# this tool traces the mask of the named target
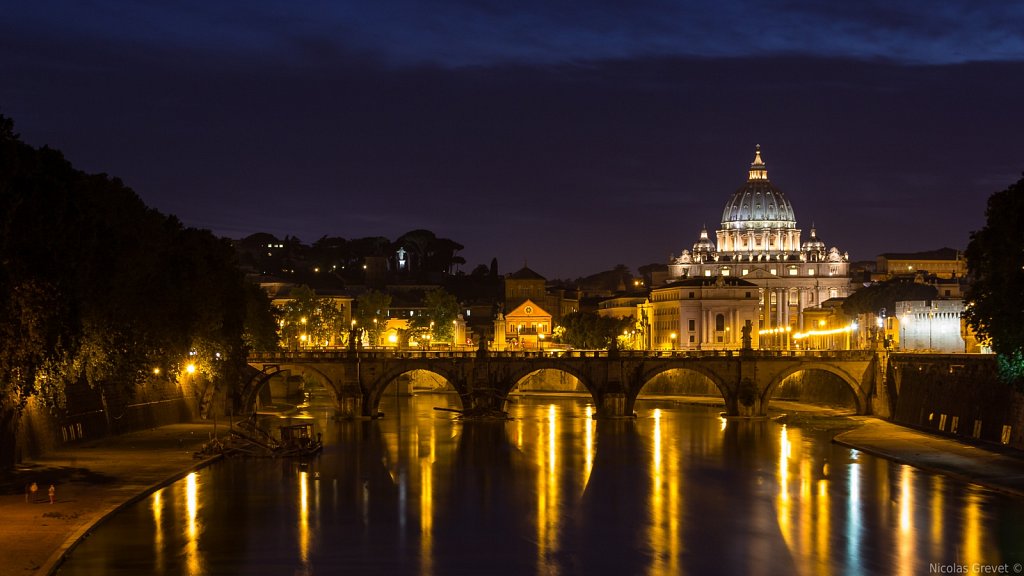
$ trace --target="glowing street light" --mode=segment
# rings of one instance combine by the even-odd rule
[[[676,348],[676,340],[677,336],[676,332],[672,332],[670,336],[671,341],[671,345],[673,352]]]
[[[194,363],[189,363],[186,367],[186,372],[191,375],[195,373],[196,371],[196,367]]]

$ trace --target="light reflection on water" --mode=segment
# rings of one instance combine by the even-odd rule
[[[576,398],[519,398],[508,422],[461,423],[432,408],[454,406],[451,395],[426,395],[389,400],[381,409],[390,416],[400,407],[402,416],[369,422],[332,422],[325,411],[313,412],[326,444],[321,456],[313,461],[232,459],[195,473],[119,513],[76,549],[60,574],[314,574],[341,570],[363,574],[588,574],[592,573],[699,574],[927,574],[930,563],[989,564],[1024,562],[1024,502],[832,445],[829,432],[772,422],[722,419],[716,409],[667,401],[640,401],[636,421],[594,421],[590,402]]]

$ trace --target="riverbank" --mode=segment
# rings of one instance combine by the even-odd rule
[[[57,451],[19,468],[13,479],[5,479],[0,494],[0,576],[51,574],[71,547],[96,524],[128,504],[212,461],[195,459],[193,455],[212,435],[214,426],[211,422],[173,425],[100,440]],[[1024,456],[1010,450],[987,449],[896,425],[874,418],[808,410],[797,404],[777,403],[775,419],[783,418],[793,424],[827,427],[831,429],[851,428],[835,435],[838,444],[1007,493],[1024,497]],[[34,481],[40,489],[26,501],[25,485]],[[48,486],[55,485],[55,504],[49,504]],[[714,403],[700,398],[695,403]]]
[[[835,443],[927,471],[945,475],[1019,497],[1024,497],[1024,454],[1010,448],[989,447],[964,443],[955,439],[931,434],[871,417],[855,417],[864,422],[855,428],[836,435],[833,439]]]
[[[65,554],[95,525],[127,504],[147,495],[156,487],[170,483],[211,462],[213,458],[197,459],[192,455],[213,436],[214,424],[202,422],[167,426],[83,443],[53,452],[18,467],[13,475],[5,477],[0,494],[0,576],[49,575],[56,569]],[[26,487],[34,482],[39,489],[33,494],[26,492]],[[55,491],[53,505],[47,492],[52,483]],[[222,436],[227,428],[222,425],[219,431]]]

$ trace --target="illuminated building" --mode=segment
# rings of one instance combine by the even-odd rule
[[[745,184],[732,194],[725,205],[720,226],[713,243],[706,228],[701,231],[698,242],[669,261],[668,283],[697,278],[736,277],[751,283],[756,291],[758,306],[757,317],[753,325],[754,331],[783,327],[799,330],[804,328],[803,310],[818,306],[828,299],[848,296],[850,292],[849,256],[835,247],[827,248],[812,225],[809,238],[804,242],[791,204],[782,191],[771,183],[758,145]]]
[[[967,264],[960,251],[950,248],[944,248],[937,250],[912,253],[887,253],[879,255],[876,259],[876,279],[882,280],[905,274],[925,274],[940,279],[954,279],[966,277],[967,271]]]
[[[569,293],[565,290],[548,290],[545,277],[525,266],[519,270],[506,276],[504,280],[504,288],[505,296],[504,311],[512,311],[519,307],[528,300],[532,301],[534,306],[542,308],[550,313],[551,320],[557,323],[566,315],[579,311],[579,299],[578,294]]]
[[[944,353],[983,352],[988,350],[979,345],[976,337],[973,332],[967,328],[962,320],[964,305],[963,300],[945,299],[938,299],[930,301],[896,301],[896,313],[887,319],[887,335],[894,344],[894,348],[901,351],[910,351]]]
[[[540,349],[543,339],[550,339],[552,334],[552,315],[531,300],[527,299],[504,316],[505,332],[505,341],[516,347],[523,349]]]
[[[651,290],[649,302],[639,306],[640,324],[649,326],[649,337],[646,346],[652,349],[737,349],[741,347],[743,328],[749,321],[753,340],[756,344],[757,338],[755,327],[759,310],[757,285],[737,277],[718,276],[713,278],[698,277],[679,280]]]

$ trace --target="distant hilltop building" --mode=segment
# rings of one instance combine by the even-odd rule
[[[967,267],[966,260],[960,251],[952,248],[943,248],[938,250],[910,253],[887,253],[879,255],[876,259],[876,275],[874,279],[883,280],[902,275],[926,274],[941,279],[964,278],[967,274]]]
[[[683,308],[674,298],[692,298],[690,289],[661,294],[662,290],[683,281],[734,277],[751,284],[749,289],[743,289],[735,282],[717,283],[733,291],[754,291],[758,301],[757,320],[751,324],[754,331],[783,327],[799,330],[804,324],[803,312],[831,298],[845,297],[850,293],[849,256],[835,247],[827,247],[812,224],[809,238],[804,241],[792,206],[782,191],[771,183],[758,145],[746,183],[733,193],[725,205],[720,226],[713,243],[705,226],[691,249],[670,258],[667,285],[652,290],[652,304],[658,307],[671,306],[682,312]],[[671,322],[671,331],[676,332],[675,345],[698,345],[737,346],[742,322],[750,318],[728,298],[717,302],[706,294],[710,303],[693,318],[680,318],[679,323]],[[652,345],[666,341],[655,327]],[[702,288],[715,287],[713,283]]]

